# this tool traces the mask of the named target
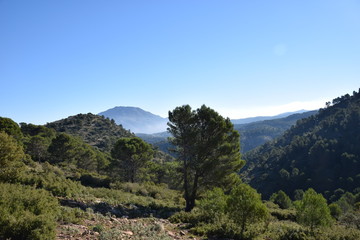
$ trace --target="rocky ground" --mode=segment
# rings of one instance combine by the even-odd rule
[[[92,240],[96,239],[107,240],[133,239],[131,240],[142,239],[165,239],[163,240],[172,239],[193,239],[191,240],[202,239],[192,235],[179,224],[171,224],[168,220],[155,218],[140,218],[136,219],[118,218],[110,216],[105,216],[98,214],[94,214],[92,218],[83,220],[80,224],[60,224],[57,229],[57,235],[56,239],[79,240]]]

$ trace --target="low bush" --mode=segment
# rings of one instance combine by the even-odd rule
[[[57,199],[52,196],[45,190],[38,190],[28,187],[19,185],[7,184],[0,184],[0,239],[12,239],[23,240],[27,239],[40,240],[54,239],[55,235],[56,221],[59,214],[59,205]]]
[[[86,217],[86,213],[85,212],[78,208],[74,208],[62,206],[60,208],[60,214],[58,218],[58,221],[65,224],[70,223],[78,224]]]

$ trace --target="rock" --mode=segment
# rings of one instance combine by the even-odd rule
[[[168,231],[167,234],[172,237],[176,237],[176,234],[174,232]]]
[[[131,236],[133,235],[133,232],[131,231],[123,231],[124,234]]]

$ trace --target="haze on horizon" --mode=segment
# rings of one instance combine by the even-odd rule
[[[214,109],[224,116],[233,119],[258,116],[269,116],[302,109],[312,110],[324,107],[326,102],[345,94],[358,90],[360,86],[360,2],[356,0],[335,1],[329,0],[291,2],[283,0],[261,1],[171,1],[117,1],[113,0],[102,2],[92,0],[36,1],[0,1],[0,117],[11,117],[14,121],[42,124],[80,113],[98,113],[117,106],[134,106],[164,117],[177,106],[188,104],[195,109],[204,104]]]

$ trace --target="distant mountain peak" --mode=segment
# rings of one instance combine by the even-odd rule
[[[167,123],[167,119],[144,110],[138,107],[124,106],[117,106],[107,110],[98,114],[109,118],[114,119],[117,124],[121,124],[124,128],[129,129],[135,133],[145,133],[149,134],[166,131]]]

